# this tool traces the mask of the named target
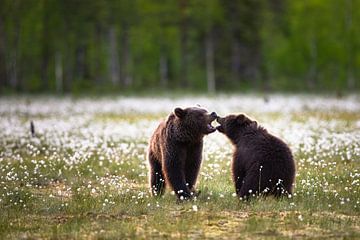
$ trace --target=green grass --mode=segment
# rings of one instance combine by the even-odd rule
[[[327,137],[315,126],[313,132],[314,145],[320,147],[308,150],[303,147],[302,138],[294,151],[297,167],[295,195],[278,200],[271,198],[259,198],[246,202],[240,201],[233,195],[234,189],[231,181],[229,164],[232,148],[227,141],[213,151],[205,146],[204,151],[209,153],[204,160],[197,188],[202,192],[196,200],[181,203],[168,191],[163,197],[155,198],[149,196],[147,178],[147,167],[145,158],[147,137],[124,139],[117,142],[104,137],[97,147],[86,148],[80,153],[79,160],[70,164],[65,161],[75,156],[78,147],[69,148],[53,147],[45,136],[38,136],[41,141],[33,144],[30,137],[19,140],[8,139],[3,141],[2,151],[10,147],[11,154],[2,156],[0,164],[0,239],[112,239],[135,238],[143,239],[156,238],[203,238],[278,239],[303,238],[360,239],[360,160],[354,152],[351,159],[343,159],[347,151],[355,151],[360,145],[352,140],[346,145],[341,143],[338,150],[321,145],[321,140]],[[290,121],[299,124],[306,124],[307,119],[312,118],[324,122],[334,120],[347,123],[327,129],[330,133],[343,132],[354,133],[358,131],[355,125],[359,118],[359,113],[340,112],[324,113],[315,113],[304,111],[290,115]],[[93,115],[92,121],[105,125],[109,122],[123,121],[132,124],[143,120],[156,121],[162,116],[158,114],[136,114],[122,115]],[[286,117],[278,112],[258,116],[261,121],[276,121]],[[71,138],[80,135],[76,130],[64,138]],[[29,148],[30,145],[38,147],[39,152]],[[221,147],[227,150],[220,155]],[[85,125],[91,129],[91,122]],[[82,155],[91,153],[87,158]]]

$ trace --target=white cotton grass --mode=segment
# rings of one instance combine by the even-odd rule
[[[294,202],[300,196],[316,199],[325,194],[329,198],[336,199],[336,205],[358,207],[360,199],[360,171],[351,164],[360,161],[360,131],[358,119],[346,119],[334,116],[333,111],[353,116],[360,112],[360,100],[356,95],[339,99],[328,97],[301,95],[290,96],[280,95],[271,95],[266,103],[260,95],[220,95],[215,97],[159,98],[87,98],[73,99],[69,97],[58,98],[46,97],[0,97],[0,203],[26,206],[26,200],[37,197],[28,189],[55,189],[46,195],[65,201],[78,195],[97,197],[106,196],[100,205],[107,207],[115,203],[114,196],[128,196],[135,204],[151,197],[147,187],[147,170],[146,153],[148,140],[161,119],[165,118],[176,106],[192,106],[198,103],[202,106],[223,116],[229,113],[245,112],[251,117],[255,118],[266,128],[289,144],[295,156],[298,174],[296,180],[295,192],[288,206],[293,208],[298,205]],[[200,171],[199,184],[209,189],[204,195],[204,201],[210,202],[216,199],[223,200],[229,197],[235,200],[230,168],[233,149],[226,137],[218,132],[204,137],[203,163]],[[31,137],[29,123],[31,119],[35,124],[35,137]],[[70,172],[77,181],[68,181],[66,175]],[[226,181],[227,185],[216,185],[219,179]],[[192,210],[200,208],[201,201],[197,201],[197,205],[192,206]],[[337,176],[340,167],[346,176]],[[21,183],[21,187],[15,188],[10,184]],[[155,206],[160,207],[160,203],[150,203],[149,207]],[[333,208],[335,203],[328,203],[329,208]]]

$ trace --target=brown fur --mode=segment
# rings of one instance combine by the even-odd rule
[[[216,113],[208,114],[206,110],[194,107],[185,109],[177,108],[168,117],[166,121],[161,122],[153,134],[150,140],[149,145],[148,157],[150,169],[150,186],[153,195],[162,195],[167,185],[174,190],[179,199],[190,199],[194,193],[194,189],[201,164],[202,157],[203,139],[204,135],[214,132],[216,129],[211,126],[211,122],[217,118]]]
[[[233,155],[232,164],[232,175],[237,195],[242,198],[247,198],[252,195],[261,193],[265,195],[269,195],[280,196],[284,194],[291,194],[295,176],[295,163],[290,149],[283,141],[267,132],[267,130],[257,124],[257,122],[250,119],[241,113],[240,115],[229,115],[223,118],[218,117],[217,121],[222,124],[216,128],[228,137],[235,147],[235,151]]]

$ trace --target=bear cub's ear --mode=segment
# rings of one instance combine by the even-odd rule
[[[175,114],[178,118],[182,118],[186,115],[186,111],[184,109],[180,108],[175,108],[174,112]]]
[[[249,125],[253,127],[257,127],[257,122],[250,119],[245,115],[243,114],[241,114],[237,116],[237,120],[238,124],[245,126],[248,126]]]
[[[239,114],[236,118],[236,119],[239,125],[240,124],[241,125],[245,123],[247,119],[247,117],[243,114]]]

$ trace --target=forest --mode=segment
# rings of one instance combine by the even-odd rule
[[[357,91],[360,87],[360,30],[360,0],[354,0],[205,0],[97,0],[0,0],[0,93],[60,93],[93,92],[159,91],[180,90],[205,92],[234,91]]]

